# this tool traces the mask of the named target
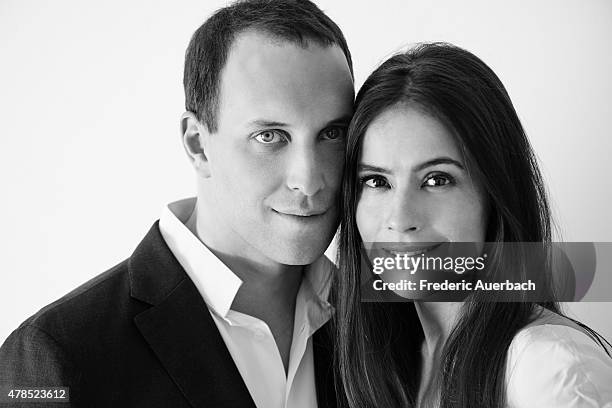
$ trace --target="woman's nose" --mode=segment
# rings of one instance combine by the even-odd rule
[[[424,216],[423,218],[424,209],[422,209],[417,196],[407,191],[397,191],[391,199],[389,203],[386,221],[386,228],[394,233],[403,234],[414,233],[419,231],[423,228]]]

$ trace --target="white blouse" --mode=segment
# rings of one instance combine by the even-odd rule
[[[575,328],[557,324],[542,324],[527,327],[520,331],[513,340],[509,348],[506,368],[507,402],[508,408],[612,408],[612,360],[595,340],[585,333]]]

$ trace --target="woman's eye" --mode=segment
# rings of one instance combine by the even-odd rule
[[[377,188],[381,188],[388,187],[389,185],[387,181],[384,177],[378,176],[367,176],[362,178],[361,179],[361,184],[365,184],[367,187],[377,189]]]
[[[439,187],[448,185],[453,183],[454,181],[451,177],[446,175],[440,174],[433,174],[435,175],[428,176],[424,182],[423,185],[425,187]]]
[[[336,127],[331,127],[324,130],[322,134],[323,137],[328,140],[335,140],[340,139],[344,137],[346,131],[345,129],[341,127],[335,126]]]
[[[261,132],[254,136],[254,139],[263,144],[269,144],[278,143],[284,141],[284,137],[283,135],[276,131],[271,130],[267,130]]]

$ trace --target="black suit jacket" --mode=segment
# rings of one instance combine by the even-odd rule
[[[0,386],[23,387],[70,386],[71,407],[256,407],[201,296],[165,243],[156,222],[130,258],[81,286],[28,319],[12,333],[0,349]],[[330,343],[327,325],[314,333],[313,342],[317,397],[320,408],[336,407]],[[65,408],[68,404],[56,404]],[[31,406],[44,406],[38,403]]]

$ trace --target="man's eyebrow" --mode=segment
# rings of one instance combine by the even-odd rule
[[[272,120],[262,119],[257,119],[249,122],[248,125],[260,127],[290,127],[289,123],[285,123]],[[352,114],[347,114],[332,120],[328,122],[326,126],[337,125],[348,126],[352,118]]]
[[[289,124],[281,122],[263,119],[259,119],[248,122],[248,125],[267,128],[268,127],[289,127]]]
[[[460,162],[447,156],[440,157],[429,160],[414,167],[413,171],[420,171],[428,167],[435,166],[435,165],[444,164],[453,165],[465,171],[464,165]]]
[[[329,121],[327,126],[333,125],[337,125],[348,126],[352,118],[352,114],[347,114],[333,120]]]

